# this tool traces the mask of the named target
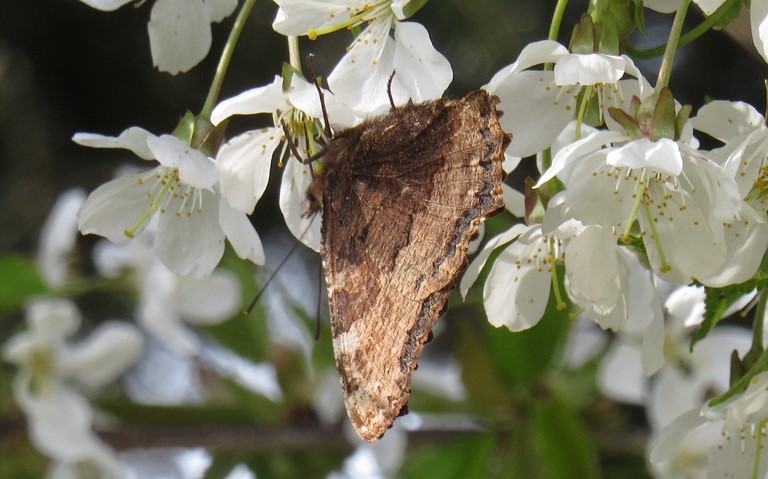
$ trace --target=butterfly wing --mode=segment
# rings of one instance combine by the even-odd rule
[[[328,287],[334,349],[348,413],[356,432],[367,441],[379,439],[404,409],[410,395],[410,380],[432,327],[445,308],[455,279],[466,264],[467,246],[484,217],[503,208],[501,188],[503,151],[508,138],[499,125],[494,98],[479,90],[461,100],[433,102],[399,108],[379,118],[344,132],[328,146],[327,173],[323,178],[323,263]]]

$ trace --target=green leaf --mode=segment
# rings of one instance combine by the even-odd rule
[[[495,447],[494,437],[489,434],[485,434],[461,439],[433,448],[433,450],[420,453],[404,464],[402,475],[406,478],[431,479],[485,479],[492,476],[490,466]]]
[[[550,295],[548,306],[541,321],[534,327],[525,331],[513,333],[505,328],[488,328],[488,337],[491,356],[500,375],[505,381],[514,387],[523,387],[529,385],[538,379],[548,370],[567,337],[571,321],[568,315],[568,309],[558,311],[554,297]]]
[[[533,441],[540,461],[546,472],[545,477],[571,477],[583,479],[596,478],[600,477],[597,453],[580,419],[576,414],[566,403],[555,396],[550,396],[543,399],[539,399],[533,402],[532,423]]]
[[[691,349],[700,340],[707,336],[712,329],[723,319],[723,315],[730,305],[742,296],[756,289],[760,290],[768,287],[768,255],[764,255],[761,265],[754,277],[746,282],[721,288],[705,288],[705,309],[704,318],[701,324],[692,337],[691,342]]]
[[[8,312],[17,309],[22,306],[27,298],[31,296],[45,294],[50,292],[34,263],[17,255],[0,257],[0,313]]]

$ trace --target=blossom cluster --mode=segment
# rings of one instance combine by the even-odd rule
[[[767,194],[768,128],[763,114],[744,102],[714,100],[694,111],[677,101],[663,74],[653,83],[620,48],[630,33],[619,29],[617,13],[596,0],[579,23],[568,46],[551,39],[527,44],[514,62],[498,71],[482,88],[498,97],[502,126],[512,135],[503,169],[514,176],[516,166],[535,159],[537,175],[524,193],[504,184],[508,229],[486,241],[459,281],[462,296],[486,273],[481,299],[490,324],[517,332],[536,327],[554,306],[579,317],[568,344],[576,352],[593,337],[612,340],[599,361],[598,384],[603,395],[620,402],[646,406],[650,426],[649,463],[657,477],[768,477],[768,460],[763,443],[768,415],[768,359],[763,358],[764,256],[768,247]],[[352,31],[353,37],[323,86],[294,61],[268,83],[184,116],[172,133],[157,135],[133,126],[114,136],[77,132],[72,140],[85,147],[126,149],[152,166],[122,172],[87,196],[76,190],[63,196],[43,234],[38,263],[51,295],[28,300],[24,312],[29,327],[6,343],[3,358],[18,367],[13,396],[27,416],[32,443],[53,460],[53,471],[63,477],[85,467],[97,469],[102,477],[125,477],[130,468],[93,432],[97,420],[86,396],[94,389],[114,381],[130,368],[140,370],[141,357],[159,348],[185,360],[197,360],[274,402],[283,397],[272,364],[255,364],[220,349],[194,328],[223,322],[242,307],[241,284],[233,272],[221,266],[228,244],[236,257],[259,266],[276,262],[249,220],[278,165],[280,174],[279,205],[289,231],[310,249],[321,250],[321,222],[307,212],[307,192],[315,172],[311,163],[332,134],[397,105],[440,98],[454,78],[450,62],[434,47],[425,27],[411,19],[425,0],[274,0],[278,7],[272,28],[292,40]],[[211,46],[211,26],[235,12],[235,0],[154,0],[148,27],[154,65],[173,75],[190,69],[206,56]],[[101,321],[85,340],[72,341],[84,317],[66,293],[72,274],[67,267],[75,221],[80,232],[107,238],[94,249],[93,262],[100,277],[116,280],[128,272],[138,299],[132,322]],[[359,446],[335,478],[367,474],[392,475],[402,461],[407,423],[392,430],[383,446]],[[267,297],[273,342],[299,350],[309,362],[312,346],[301,319]],[[752,0],[751,13],[754,47],[767,62],[768,1]],[[465,397],[457,368],[446,366],[431,373],[441,381],[423,386],[455,401]],[[236,115],[270,115],[271,126],[226,138],[227,122]],[[320,400],[340,393],[318,380],[316,412],[321,421],[335,422],[341,411]],[[756,303],[755,340],[745,328],[715,323]],[[683,15],[690,0],[637,2],[636,8]],[[94,8],[112,12],[129,0],[81,0]],[[705,15],[716,15],[730,3],[696,1]],[[717,292],[731,300],[715,314],[708,299]],[[716,148],[702,148],[703,137],[718,141]],[[240,13],[246,16],[253,1],[244,1]]]

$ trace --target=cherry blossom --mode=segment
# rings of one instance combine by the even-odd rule
[[[231,207],[221,195],[215,162],[200,151],[190,147],[171,135],[156,136],[138,127],[126,129],[118,138],[89,133],[78,133],[72,138],[77,144],[98,148],[127,148],[144,160],[157,160],[160,165],[147,171],[120,177],[101,186],[91,193],[79,213],[79,226],[82,234],[99,234],[118,244],[126,243],[143,231],[152,217],[158,216],[157,234],[154,247],[157,255],[166,267],[177,274],[200,277],[209,275],[224,254],[224,238],[228,239],[239,257],[263,265],[264,257],[260,239],[245,214]]]
[[[27,415],[31,440],[37,448],[58,463],[75,467],[97,468],[105,477],[116,478],[122,477],[122,471],[113,453],[92,430],[93,412],[88,401],[76,388],[94,388],[102,386],[114,380],[139,357],[142,349],[142,336],[135,327],[123,322],[109,321],[102,323],[86,338],[74,344],[68,338],[76,333],[82,320],[75,304],[63,299],[33,299],[26,307],[27,330],[16,335],[4,345],[3,358],[19,367],[13,388],[14,398]]]
[[[552,145],[555,139],[576,115],[576,101],[581,91],[586,88],[599,99],[603,111],[610,107],[627,108],[633,95],[641,95],[649,86],[629,57],[596,53],[588,54],[571,54],[565,46],[550,40],[531,43],[524,47],[517,60],[499,71],[484,88],[500,98],[499,109],[506,112],[500,121],[505,130],[513,132],[513,138],[507,150],[509,154],[522,157],[530,156]],[[554,71],[529,70],[534,66],[546,63],[555,63]],[[633,76],[635,80],[621,80],[625,74]],[[607,114],[603,116],[606,122],[612,122]]]
[[[353,111],[366,115],[377,114],[390,108],[387,85],[394,72],[390,91],[396,104],[403,104],[409,100],[420,102],[441,97],[453,77],[452,69],[447,59],[434,48],[425,28],[416,22],[404,22],[423,2],[411,0],[378,0],[373,2],[365,0],[275,0],[280,7],[273,24],[275,30],[285,35],[301,36],[306,35],[313,39],[320,35],[364,25],[366,26],[353,41],[345,55],[328,78],[329,88]]]

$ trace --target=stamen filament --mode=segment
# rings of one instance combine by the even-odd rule
[[[620,240],[625,244],[629,242],[630,230],[636,218],[639,208],[642,203],[646,188],[645,177],[646,172],[644,171],[638,183],[634,194],[635,196],[634,203],[626,222],[624,231],[620,237]]]
[[[644,211],[657,249],[661,263],[660,271],[665,272],[670,271],[671,267],[667,262],[666,257],[664,253],[663,247],[658,236],[653,219],[651,213],[650,208],[647,203],[643,203]]]
[[[124,230],[124,234],[132,239],[136,232],[144,223],[150,219],[152,215],[156,212],[178,178],[178,173],[174,172],[165,182],[162,188],[152,202],[149,207],[130,228]]]

